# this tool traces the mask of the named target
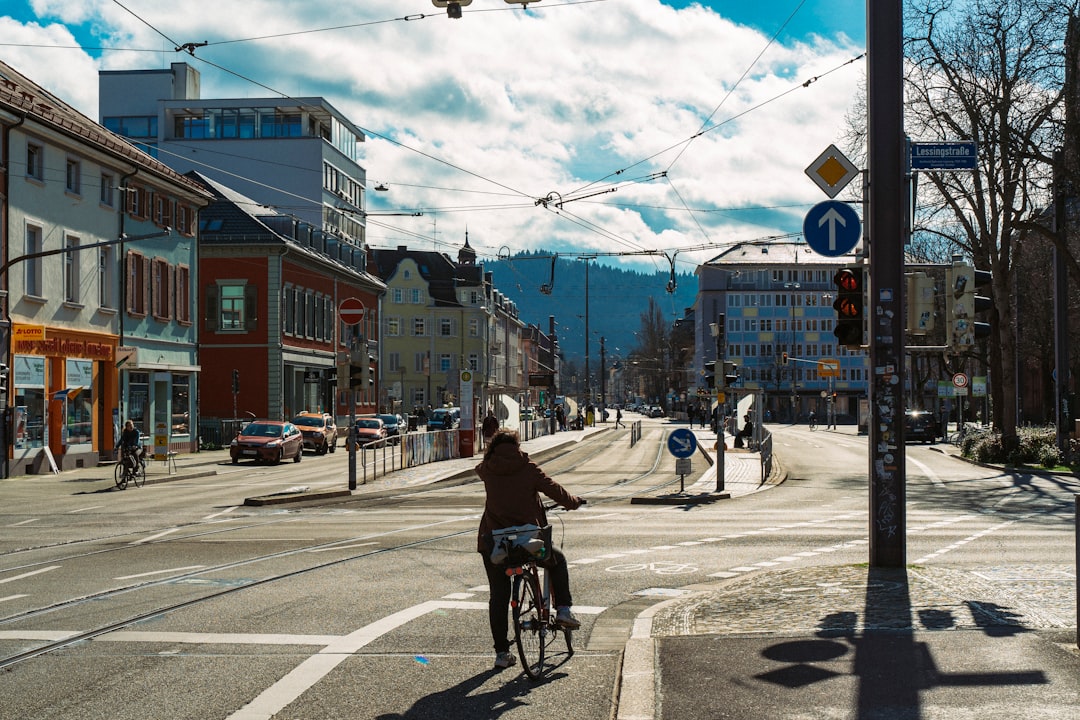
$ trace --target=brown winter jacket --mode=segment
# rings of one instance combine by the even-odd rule
[[[564,488],[545,474],[517,444],[503,443],[494,448],[489,456],[475,468],[484,485],[486,493],[485,509],[479,527],[477,545],[477,551],[488,556],[493,548],[492,530],[526,524],[534,524],[541,527],[547,525],[546,513],[538,493],[542,493],[567,509],[573,510],[581,506],[581,498],[572,495]]]

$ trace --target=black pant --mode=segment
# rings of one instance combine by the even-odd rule
[[[508,652],[510,647],[510,641],[507,636],[509,627],[508,617],[512,586],[510,577],[505,574],[506,566],[494,565],[486,555],[482,555],[489,586],[489,620],[495,652]],[[559,549],[553,549],[552,555],[553,565],[545,570],[550,574],[554,607],[569,606],[573,605],[569,585],[569,573],[565,556]]]

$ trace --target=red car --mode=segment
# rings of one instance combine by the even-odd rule
[[[276,464],[289,457],[298,464],[302,458],[304,441],[300,430],[290,422],[266,420],[255,420],[244,427],[230,445],[230,455],[234,465],[241,459],[251,459],[257,462],[268,462]]]

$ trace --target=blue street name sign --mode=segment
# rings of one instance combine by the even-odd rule
[[[848,202],[829,200],[813,206],[804,218],[803,233],[807,243],[814,251],[822,255],[833,257],[845,255],[854,249],[861,237],[861,223],[858,215]]]
[[[910,143],[910,166],[912,170],[975,170],[978,157],[976,142],[972,141],[949,141],[947,142],[916,142]]]
[[[675,458],[688,458],[693,455],[697,448],[697,440],[693,432],[685,428],[679,428],[670,433],[667,444],[669,451]]]

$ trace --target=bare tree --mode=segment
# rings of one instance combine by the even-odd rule
[[[972,259],[977,267],[992,271],[991,336],[987,344],[994,426],[1009,445],[1015,440],[1017,417],[1016,379],[1015,262],[1026,239],[1046,235],[1045,211],[1051,200],[1053,151],[1061,146],[1063,124],[1064,38],[1076,2],[1060,0],[910,0],[906,15],[906,130],[914,140],[975,140],[979,149],[978,167],[972,172],[937,172],[921,173],[919,232],[938,237]]]
[[[637,334],[637,343],[630,353],[631,363],[641,371],[640,376],[644,381],[644,394],[652,398],[663,398],[666,372],[670,362],[671,340],[669,329],[659,305],[654,298],[649,297],[647,310],[641,314],[641,326]]]

